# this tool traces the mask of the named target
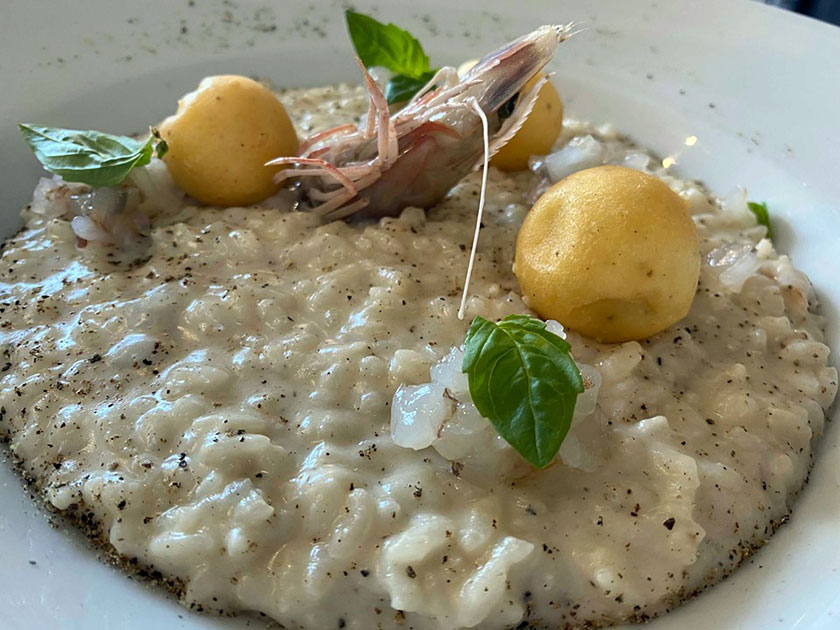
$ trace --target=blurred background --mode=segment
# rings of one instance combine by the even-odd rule
[[[840,25],[840,0],[763,0],[765,4],[769,4],[798,12],[822,20],[838,25]]]

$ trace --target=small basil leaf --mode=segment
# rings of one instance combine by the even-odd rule
[[[396,75],[391,78],[386,86],[385,95],[389,105],[397,103],[401,103],[409,100],[433,78],[437,70],[429,70],[421,75],[419,78],[413,78],[403,75]]]
[[[155,154],[158,159],[162,159],[165,156],[169,149],[167,141],[160,139],[155,146]]]
[[[107,187],[120,183],[134,167],[148,164],[152,156],[154,139],[151,135],[144,143],[129,137],[112,135],[96,131],[84,131],[46,127],[28,124],[19,124],[19,129],[36,157],[46,170],[62,176],[66,181],[83,183],[93,187]]]
[[[496,324],[477,316],[467,332],[462,370],[467,374],[471,397],[479,412],[493,424],[499,434],[528,461],[537,468],[544,468],[553,460],[570,428],[577,396],[584,391],[581,375],[569,353],[570,345],[563,339],[546,330],[545,323],[527,315],[510,315]]]
[[[385,25],[366,15],[349,10],[345,12],[349,33],[358,56],[366,67],[382,66],[397,74],[411,78],[418,79],[429,70],[429,59],[419,42],[411,34],[391,23]]]
[[[150,132],[151,136],[155,138],[157,142],[154,148],[155,155],[158,159],[162,159],[165,156],[169,149],[168,144],[162,137],[159,130],[155,127],[150,127]]]
[[[768,207],[765,202],[758,203],[749,201],[748,203],[748,207],[753,214],[755,215],[756,221],[759,225],[764,225],[767,229],[767,237],[772,239],[772,230],[770,222]]]

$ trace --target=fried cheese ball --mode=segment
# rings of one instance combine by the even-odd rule
[[[298,143],[296,133],[283,105],[269,89],[250,78],[234,75],[222,75],[203,78],[197,90],[180,99],[177,112],[160,125],[160,134],[169,146],[164,160],[176,183],[187,193],[205,204],[229,206],[245,205],[257,202],[273,194],[279,188],[272,180],[279,167],[266,167],[265,162],[280,156],[297,155]]]
[[[604,342],[618,342],[649,337],[668,328],[686,315],[695,295],[700,269],[699,239],[686,204],[682,198],[657,178],[629,168],[608,165],[578,171],[555,184],[539,198],[525,219],[517,238],[514,270],[529,305],[544,319],[554,319],[585,336]]]

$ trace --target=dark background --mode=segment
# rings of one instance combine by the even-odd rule
[[[840,25],[840,0],[764,0],[765,3],[781,7],[838,25]]]

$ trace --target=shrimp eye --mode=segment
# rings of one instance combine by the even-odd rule
[[[509,100],[502,104],[498,110],[498,115],[500,120],[504,120],[512,115],[517,102],[519,97],[519,93],[515,93]]]

